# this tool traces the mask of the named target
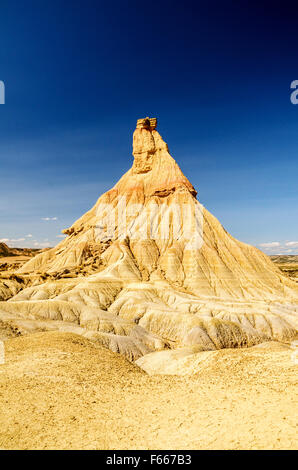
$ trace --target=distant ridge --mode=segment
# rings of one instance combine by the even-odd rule
[[[19,254],[18,250],[13,248],[9,248],[6,244],[1,242],[0,245],[0,256],[2,257],[6,256],[6,257],[10,256],[14,256],[18,254]]]
[[[0,257],[6,257],[23,255],[26,256],[31,256],[35,254],[40,252],[41,250],[37,248],[12,248],[8,247],[8,245],[2,242],[0,244]]]

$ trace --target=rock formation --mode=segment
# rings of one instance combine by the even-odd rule
[[[282,274],[266,255],[257,249],[234,239],[198,201],[196,191],[169,153],[168,147],[156,129],[157,119],[139,119],[133,137],[133,164],[113,188],[101,196],[93,208],[63,232],[68,236],[54,248],[38,255],[25,264],[19,271],[23,276],[35,274],[48,276],[45,282],[24,289],[6,302],[0,302],[0,317],[6,321],[42,321],[58,328],[74,328],[78,332],[101,343],[134,361],[145,355],[174,359],[176,353],[190,355],[223,348],[251,346],[268,340],[290,341],[297,332],[298,285]]]

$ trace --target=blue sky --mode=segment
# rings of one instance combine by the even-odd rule
[[[0,105],[0,237],[12,246],[46,246],[58,243],[61,230],[69,226],[93,205],[101,193],[110,188],[132,164],[132,135],[137,117],[158,116],[158,130],[169,145],[171,153],[198,191],[198,198],[222,223],[233,236],[258,247],[269,253],[298,253],[298,202],[297,179],[298,106],[290,102],[290,83],[298,78],[297,55],[297,21],[292,6],[280,2],[198,1],[115,1],[111,3],[99,0],[1,1],[0,8],[0,78],[6,85],[6,105]]]

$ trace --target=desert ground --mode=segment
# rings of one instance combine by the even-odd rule
[[[293,352],[288,346],[273,342],[246,349],[229,349],[216,351],[206,365],[202,365],[198,373],[191,376],[150,376],[120,356],[77,335],[58,332],[42,332],[23,337],[14,337],[6,341],[6,363],[0,366],[0,448],[5,449],[227,449],[297,449],[297,377],[295,367],[291,358]]]

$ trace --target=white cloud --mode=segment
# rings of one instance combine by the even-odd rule
[[[38,247],[43,248],[49,247],[49,243],[47,242],[36,242],[35,241],[34,246],[38,248]]]
[[[279,247],[280,245],[280,243],[278,242],[271,242],[267,243],[263,243],[258,245],[264,248],[268,248]]]
[[[292,246],[296,247],[297,246],[298,248],[298,241],[291,241],[289,242],[288,242],[284,245],[288,246]]]
[[[41,220],[46,221],[55,221],[59,219],[56,217],[44,217],[42,218],[41,219]]]
[[[52,244],[51,243],[48,239],[44,239],[43,242],[39,242],[39,241],[35,239],[34,240],[32,234],[30,238],[27,234],[26,238],[22,237],[14,239],[5,238],[1,239],[0,238],[0,242],[6,243],[10,246],[12,247],[25,248],[32,247],[41,248],[48,247]]]
[[[294,241],[290,241],[286,242],[272,242],[262,243],[258,245],[266,254],[277,255],[295,254],[295,251],[297,255],[298,243],[298,242]]]
[[[32,234],[28,234],[27,233],[26,238],[31,238],[34,236]]]
[[[5,243],[10,242],[14,243],[15,242],[25,241],[25,238],[11,239],[7,239],[3,238],[5,239],[0,239],[0,242],[4,242]]]
[[[59,235],[57,235],[56,238],[65,238],[65,235],[61,234]]]

